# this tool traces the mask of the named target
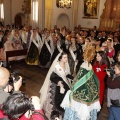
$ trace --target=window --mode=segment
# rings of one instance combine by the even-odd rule
[[[0,17],[2,23],[4,19],[4,7],[3,3],[1,4],[0,5]]]
[[[34,0],[32,3],[32,14],[33,26],[35,27],[38,23],[38,0]]]

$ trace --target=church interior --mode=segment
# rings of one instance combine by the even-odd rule
[[[86,7],[85,3],[86,3],[92,0],[78,0],[72,1],[69,8],[64,7],[60,7],[59,2],[60,0],[13,0],[1,0],[1,5],[5,6],[4,7],[4,11],[1,10],[1,22],[5,25],[12,25],[14,24],[18,26],[25,25],[29,26],[30,25],[34,28],[37,26],[41,30],[45,28],[50,29],[54,27],[54,25],[56,25],[60,28],[64,26],[65,26],[71,30],[73,30],[75,26],[81,25],[81,27],[91,29],[95,26],[100,30],[109,30],[113,31],[117,29],[119,29],[119,16],[120,18],[119,11],[119,0],[114,1],[112,0],[94,0],[95,7],[95,13],[93,13],[93,15],[86,14]],[[65,21],[63,23],[61,20],[61,19]],[[4,15],[2,15],[3,14],[4,12]],[[70,0],[66,0],[68,1]]]
[[[10,30],[19,30],[23,28],[24,27],[29,28],[29,30],[33,30],[33,34],[34,34],[34,30],[40,29],[39,30],[42,36],[42,32],[46,30],[47,32],[50,31],[55,30],[55,27],[60,28],[58,29],[64,28],[71,32],[75,30],[75,29],[79,29],[82,31],[104,31],[110,35],[113,33],[119,32],[120,30],[120,0],[0,0],[0,34],[1,36],[1,31],[5,29]],[[27,63],[27,65],[25,60],[14,60],[14,56],[24,55],[28,54],[28,51],[26,51],[26,46],[25,48],[22,52],[17,49],[18,51],[14,53],[15,52],[6,52],[6,57],[2,59],[2,54],[1,54],[0,55],[0,61],[4,61],[3,62],[7,68],[21,75],[26,82],[24,86],[23,84],[20,90],[31,96],[35,95],[39,97],[40,95],[39,91],[43,84],[46,76],[49,69],[49,67],[42,67],[39,65]],[[104,96],[104,100],[101,111],[100,111],[99,115],[98,120],[107,120],[108,118],[109,112],[107,106],[107,87],[105,90]],[[9,59],[9,57],[13,58],[13,60]],[[1,53],[3,53],[2,52],[2,48],[0,52]]]

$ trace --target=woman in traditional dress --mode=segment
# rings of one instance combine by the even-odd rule
[[[23,28],[20,35],[22,40],[22,44],[24,49],[28,49],[30,43],[30,39],[32,31],[29,30],[27,26],[23,26],[25,27]]]
[[[70,35],[66,35],[65,39],[65,43],[66,49],[67,51],[69,47],[71,43],[70,39],[71,41],[71,36]]]
[[[15,30],[14,32],[14,29],[12,35],[11,39],[13,43],[14,48],[17,50],[19,50],[23,49],[23,48],[19,34],[19,30]]]
[[[68,62],[70,67],[70,71],[72,75],[76,73],[76,66],[78,62],[79,56],[81,59],[80,55],[81,55],[80,51],[79,46],[76,45],[76,39],[77,38],[73,37],[71,39],[71,45],[69,46],[68,55]]]
[[[47,117],[48,117],[49,120],[50,118],[51,112],[55,110],[55,111],[59,111],[60,115],[63,116],[64,111],[60,106],[61,103],[68,89],[69,91],[70,87],[70,82],[67,78],[66,76],[69,74],[70,74],[68,62],[68,58],[66,53],[60,53],[56,58],[53,63],[47,75],[44,83],[40,91],[41,106],[42,104],[43,106],[43,108]]]
[[[108,66],[106,54],[105,55],[104,51],[98,51],[96,56],[96,60],[93,65],[93,69],[95,73],[98,78],[100,85],[100,94],[99,92],[100,96],[100,103],[102,106],[104,97],[105,85],[105,81],[106,73],[106,69]]]
[[[39,58],[39,60],[41,67],[49,67],[52,54],[53,54],[53,43],[51,35],[50,36],[50,31],[45,32],[47,33],[46,37],[44,39],[43,48],[42,46],[41,52]]]
[[[56,44],[54,46],[54,51],[51,58],[51,65],[52,63],[56,57],[60,52],[65,51],[66,48],[64,47],[66,47],[64,43],[61,43],[61,40],[60,35],[55,36],[57,35],[55,33],[53,36],[53,41],[55,39],[56,40]]]
[[[41,39],[36,30],[35,28],[33,31],[33,34],[31,35],[29,48],[28,47],[28,52],[26,60],[26,63],[29,65],[38,65],[39,61],[39,55],[42,45],[42,43],[40,39]]]
[[[4,50],[5,58],[6,58],[6,53],[5,52],[8,51],[14,51],[15,49],[13,45],[13,43],[11,39],[11,32],[8,32],[5,38],[5,42],[3,46]],[[9,60],[10,61],[16,60],[16,57],[10,57],[8,58]]]
[[[90,61],[94,58],[95,52],[95,47],[91,45],[87,46],[88,49],[85,50],[84,53],[84,61],[81,66],[79,71],[78,71],[77,75],[74,79],[73,83],[72,84],[71,90],[68,91],[65,96],[61,105],[61,107],[63,107],[65,109],[64,120],[86,120],[90,119],[93,120],[97,120],[97,111],[99,111],[101,107],[100,108],[99,97],[99,84],[97,76],[95,75],[93,70],[92,69],[92,64],[91,66]]]
[[[19,31],[20,30],[15,29],[17,30],[12,30],[11,36],[11,40],[14,48],[16,50],[23,50],[23,46],[20,38]],[[22,56],[18,56],[17,55],[16,60],[21,60],[26,58],[27,57],[23,55]]]

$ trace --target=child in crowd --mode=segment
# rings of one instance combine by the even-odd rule
[[[115,73],[112,79],[112,76],[111,78],[110,72],[107,72],[108,76],[107,82],[108,90],[107,98],[108,98],[109,115],[108,120],[120,120],[120,62],[117,62],[114,67],[114,71]]]

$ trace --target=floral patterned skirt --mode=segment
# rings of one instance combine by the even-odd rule
[[[79,119],[77,112],[73,110],[70,108],[66,108],[65,110],[64,119],[62,120],[81,120],[83,119]],[[97,110],[95,109],[91,111],[90,114],[90,118],[86,119],[87,120],[97,120]],[[84,111],[83,110],[83,112],[84,112]],[[82,114],[82,113],[81,112],[81,114]]]

